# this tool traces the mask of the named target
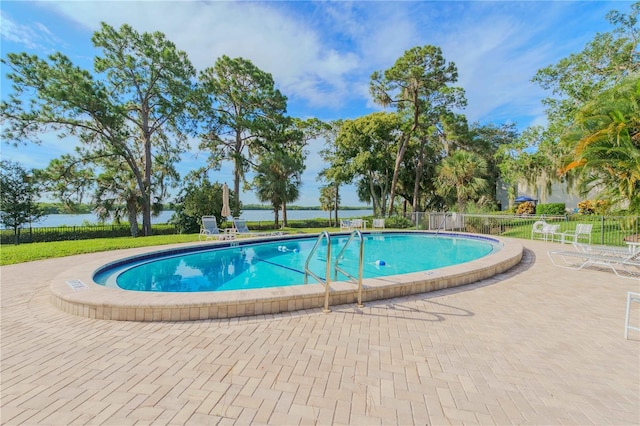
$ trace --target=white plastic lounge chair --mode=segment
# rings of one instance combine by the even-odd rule
[[[199,240],[205,239],[206,240],[214,239],[221,240],[229,240],[234,238],[235,236],[233,233],[229,232],[231,230],[225,229],[225,232],[221,233],[217,225],[215,216],[202,216],[202,225],[201,230],[199,236]]]
[[[554,224],[550,224],[544,221],[536,221],[533,226],[532,230],[532,234],[531,238],[534,239],[537,237],[546,241],[553,241],[554,237],[557,233],[561,225]]]
[[[591,244],[591,240],[592,224],[577,224],[575,231],[567,231],[557,234],[561,238],[561,242],[564,243],[568,239],[572,239],[572,242],[579,242],[580,238],[588,239],[588,243]]]
[[[352,229],[362,229],[363,227],[363,220],[361,219],[352,219],[351,221],[351,225]]]
[[[640,280],[640,251],[634,254],[614,252],[609,252],[597,251],[592,249],[585,251],[552,250],[547,253],[552,263],[556,266],[571,269],[579,270],[591,266],[604,266],[612,269],[615,274],[622,278],[627,278]],[[558,263],[561,259],[563,263]]]
[[[585,253],[606,254],[612,254],[620,256],[626,256],[633,253],[633,252],[623,247],[619,247],[600,245],[591,245],[583,243],[573,242],[572,244],[576,250],[576,251]]]
[[[381,219],[373,219],[372,224],[372,229],[384,229],[385,227],[385,219],[383,218]]]
[[[283,235],[283,232],[254,232],[249,230],[246,220],[240,219],[233,219],[234,231],[237,235],[256,236]]]

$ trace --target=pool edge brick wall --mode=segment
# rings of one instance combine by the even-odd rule
[[[324,305],[324,286],[317,284],[287,287],[277,292],[267,290],[250,292],[243,291],[219,293],[157,293],[152,295],[140,292],[131,292],[126,299],[122,297],[122,291],[98,285],[92,282],[91,273],[104,264],[104,260],[96,260],[70,269],[51,281],[51,302],[56,308],[74,315],[101,320],[136,321],[142,322],[161,321],[196,321],[279,314],[289,312],[322,309]],[[495,238],[503,245],[502,249],[477,260],[428,272],[423,271],[409,274],[387,277],[383,280],[373,279],[363,279],[363,302],[421,294],[469,284],[488,279],[507,271],[519,263],[523,255],[523,245],[516,240]],[[331,282],[330,306],[352,304],[357,301],[357,286],[347,282]],[[70,276],[89,284],[83,289],[72,288],[68,283]]]

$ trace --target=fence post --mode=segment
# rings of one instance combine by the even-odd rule
[[[605,219],[604,215],[602,216],[601,217],[601,240],[600,244],[604,245],[604,227]]]

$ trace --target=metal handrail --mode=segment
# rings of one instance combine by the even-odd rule
[[[456,213],[454,212],[445,212],[443,219],[441,223],[438,227],[436,231],[436,235],[438,235],[442,227],[444,227],[445,232],[446,230],[446,222],[447,216],[451,216],[454,221],[456,218]]]
[[[325,285],[325,305],[323,311],[325,313],[330,313],[329,304],[330,276],[331,245],[331,239],[329,233],[326,231],[322,231],[319,236],[309,255],[306,260],[305,265],[304,284],[307,284],[309,275],[316,279],[320,283]],[[309,269],[309,264],[312,257],[315,253],[321,242],[325,237],[327,240],[326,269],[325,281]]]
[[[358,302],[357,306],[360,308],[365,307],[362,303],[362,283],[363,267],[364,239],[360,230],[355,229],[351,234],[349,238],[336,258],[334,268],[334,280],[338,280],[338,272],[340,272],[358,285]],[[349,244],[353,241],[355,237],[358,237],[360,244],[359,256],[358,273],[358,277],[355,277],[348,273],[339,266],[339,263],[343,256]]]

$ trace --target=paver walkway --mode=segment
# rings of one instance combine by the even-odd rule
[[[327,424],[640,424],[640,333],[631,330],[629,340],[624,339],[624,316],[627,291],[640,291],[640,283],[603,271],[571,271],[553,267],[545,253],[558,244],[523,241],[526,248],[524,262],[506,274],[469,286],[410,297],[368,303],[361,312],[353,306],[338,306],[329,314],[313,311],[264,317],[179,323],[147,323],[92,320],[60,312],[49,303],[48,279],[76,263],[100,255],[94,254],[1,267],[1,421],[3,425],[271,424],[276,425]],[[634,309],[633,322],[640,323],[640,309]]]

